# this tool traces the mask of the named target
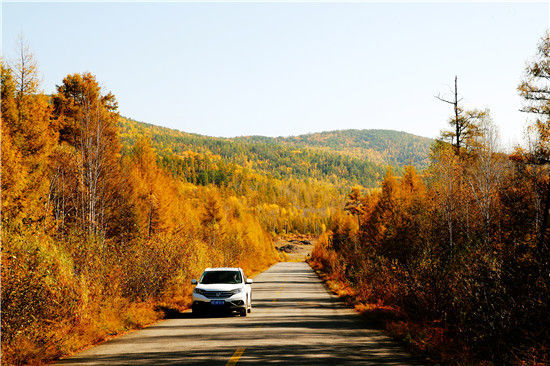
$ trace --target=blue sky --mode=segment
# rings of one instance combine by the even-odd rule
[[[186,131],[217,136],[257,135],[282,136],[346,128],[383,128],[400,130],[435,138],[447,122],[452,107],[434,99],[434,95],[449,93],[455,73],[459,78],[459,89],[466,107],[490,108],[505,145],[519,142],[528,116],[518,111],[522,103],[516,92],[526,62],[535,54],[537,42],[548,27],[548,4],[519,2],[478,4],[470,2],[444,3],[157,3],[2,3],[2,51],[5,58],[13,57],[18,33],[22,32],[36,55],[43,78],[42,89],[50,94],[68,73],[91,71],[104,87],[116,94],[121,114],[135,119]]]

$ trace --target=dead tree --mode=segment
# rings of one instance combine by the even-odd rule
[[[455,154],[460,157],[461,148],[468,147],[471,143],[475,143],[475,139],[481,135],[481,132],[479,127],[480,123],[486,116],[488,112],[484,110],[479,110],[475,109],[471,110],[465,110],[458,104],[462,101],[458,97],[457,76],[455,76],[454,92],[453,99],[449,100],[438,95],[435,97],[439,100],[452,105],[454,112],[454,116],[450,119],[449,123],[452,127],[452,130],[444,130],[441,134],[444,140],[449,138],[454,147]]]
[[[461,137],[462,131],[460,123],[459,124],[460,118],[461,110],[459,106],[459,102],[463,99],[458,99],[457,76],[455,76],[454,89],[454,99],[448,100],[440,96],[441,95],[436,96],[436,99],[452,105],[454,110],[454,115],[455,115],[454,119],[455,123],[454,139],[455,153],[459,156],[460,150],[460,146],[462,141]],[[453,124],[453,120],[451,120],[451,124]]]

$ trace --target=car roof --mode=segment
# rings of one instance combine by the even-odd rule
[[[214,268],[206,268],[205,271],[225,271],[229,270],[236,271],[242,271],[242,269],[237,267],[216,267]]]

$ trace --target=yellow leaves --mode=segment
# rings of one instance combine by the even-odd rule
[[[421,178],[416,172],[415,168],[411,166],[405,166],[405,172],[401,180],[401,186],[402,190],[406,190],[410,193],[416,192],[417,193],[424,191],[425,187],[424,183]]]
[[[204,209],[203,222],[205,226],[213,225],[219,223],[224,217],[224,212],[222,211],[221,198],[218,192],[215,188],[211,188],[207,191],[204,203]]]
[[[14,85],[11,69],[2,66],[2,174],[2,201],[3,220],[14,228],[20,224],[22,220],[26,220],[27,225],[33,225],[38,222],[45,226],[48,215],[48,192],[49,188],[48,169],[49,158],[56,143],[57,134],[50,126],[51,110],[45,95],[37,93],[31,83],[33,77],[32,73],[23,76],[29,80],[27,85]]]
[[[140,171],[144,174],[147,179],[155,179],[155,176],[159,174],[159,171],[157,165],[157,157],[149,139],[142,137],[137,140],[132,149],[132,159],[134,163],[139,167]]]
[[[20,210],[21,208],[18,203],[28,177],[28,172],[22,161],[22,155],[18,148],[12,143],[11,136],[7,132],[4,122],[1,126],[1,137],[2,149],[1,160],[2,172],[1,189],[2,219],[4,225],[9,222],[12,226],[21,220],[15,219],[21,214]]]
[[[177,183],[157,166],[157,157],[153,148],[148,140],[144,138],[140,138],[134,146],[126,167],[131,190],[131,197],[135,207],[134,212],[138,224],[139,230],[143,235],[148,237],[154,234],[169,233],[173,228],[177,226],[177,220],[174,219],[176,207],[174,198],[179,198]]]

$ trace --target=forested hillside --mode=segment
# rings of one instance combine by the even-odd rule
[[[281,143],[279,139],[263,137],[259,138],[218,138],[192,134],[139,122],[125,118],[121,118],[121,132],[122,142],[130,145],[140,136],[149,136],[155,147],[161,155],[189,156],[190,152],[219,157],[225,163],[236,164],[279,179],[297,178],[304,180],[316,179],[340,186],[350,187],[355,184],[359,184],[365,187],[376,187],[383,176],[386,169],[385,165],[372,162],[364,156],[355,156],[335,150],[314,148],[313,144],[293,144]],[[427,151],[421,151],[415,160],[421,160],[427,158]],[[230,179],[218,171],[216,179]],[[380,142],[381,146],[388,142]],[[346,150],[342,146],[339,150]]]
[[[336,171],[330,175],[320,172],[316,162],[314,154],[304,150],[301,155],[286,148],[268,145],[244,144],[225,139],[197,135],[120,118],[121,139],[124,143],[123,153],[133,145],[135,141],[145,138],[156,148],[158,164],[175,179],[199,186],[214,186],[225,192],[241,199],[253,210],[265,229],[274,234],[295,233],[321,233],[327,226],[332,215],[343,202],[344,193],[350,186],[350,181]],[[377,177],[382,174],[382,168],[369,163],[359,164],[359,168],[373,169]],[[349,172],[348,168],[353,170],[355,165],[336,167],[325,161],[326,169]],[[364,172],[366,178],[374,184],[372,171]],[[348,157],[339,161],[352,162]],[[306,168],[312,164],[315,168]]]
[[[247,136],[238,138],[234,140],[261,143],[274,143],[286,146],[315,148],[367,160],[380,165],[388,165],[398,169],[408,164],[417,168],[424,168],[428,163],[428,157],[433,140],[425,137],[418,136],[404,132],[389,130],[339,130],[287,137],[279,137],[275,138],[259,136]]]
[[[310,233],[321,233],[326,227],[332,215],[343,202],[344,195],[352,187],[358,184],[367,188],[377,187],[387,168],[385,165],[372,163],[365,155],[377,154],[386,158],[393,154],[400,156],[411,156],[416,162],[426,160],[429,139],[394,131],[338,131],[285,139],[264,137],[218,138],[193,134],[140,122],[120,117],[121,140],[125,149],[130,149],[141,137],[150,140],[158,155],[158,163],[176,178],[196,185],[214,185],[230,192],[236,196],[245,198],[249,206],[253,208],[264,227],[271,232],[278,234],[291,232]],[[315,143],[321,135],[331,137],[325,139],[325,145]],[[402,161],[391,164],[400,173]],[[392,140],[397,146],[391,146]]]

